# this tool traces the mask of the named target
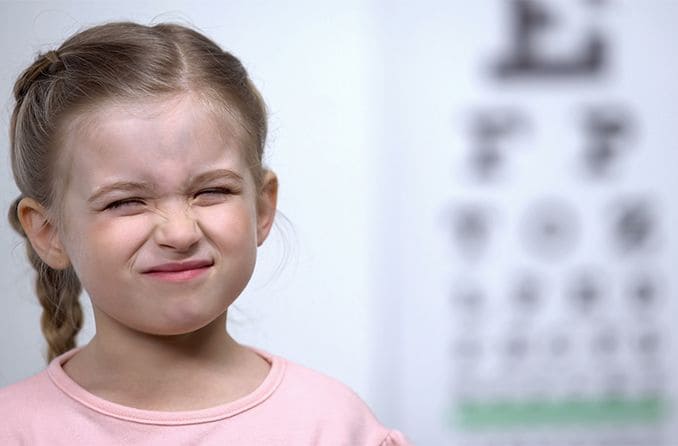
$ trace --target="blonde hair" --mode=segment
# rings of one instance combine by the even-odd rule
[[[162,24],[148,26],[127,22],[116,22],[93,27],[72,35],[57,49],[40,55],[19,77],[14,87],[15,104],[10,125],[10,143],[13,174],[21,194],[10,207],[9,220],[15,230],[26,237],[17,216],[18,204],[23,197],[33,198],[47,209],[53,209],[59,198],[59,179],[55,168],[61,132],[69,119],[86,109],[111,100],[135,100],[174,93],[189,92],[199,93],[222,112],[230,115],[243,131],[247,159],[258,186],[263,176],[262,160],[267,130],[267,120],[265,104],[240,61],[199,32],[177,24]],[[43,309],[41,324],[43,333],[48,345],[48,361],[74,347],[76,337],[82,325],[83,316],[79,300],[81,285],[72,267],[57,271],[45,264],[27,240],[26,245],[28,257],[37,274],[36,292]]]

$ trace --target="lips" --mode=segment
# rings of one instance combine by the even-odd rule
[[[193,279],[198,277],[209,270],[213,265],[213,261],[205,260],[192,260],[190,261],[165,263],[154,266],[142,272],[146,275],[163,280],[172,281],[184,281]]]
[[[176,262],[166,263],[152,267],[145,271],[145,273],[164,272],[177,272],[189,270],[205,268],[211,266],[214,262],[206,260],[192,260],[194,261]]]

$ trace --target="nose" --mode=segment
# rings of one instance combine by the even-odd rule
[[[202,233],[196,220],[187,209],[177,209],[175,210],[166,212],[162,219],[157,225],[154,232],[154,239],[159,246],[183,252],[190,250],[190,248],[197,244],[202,236]]]

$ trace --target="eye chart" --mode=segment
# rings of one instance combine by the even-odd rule
[[[386,273],[377,283],[391,326],[383,336],[399,346],[389,363],[398,371],[391,384],[400,424],[419,444],[489,445],[604,445],[677,446],[675,326],[678,322],[675,281],[678,249],[676,245],[678,89],[678,1],[514,1],[396,3],[391,18],[382,22],[384,102],[381,164],[391,172],[381,176],[382,216],[379,227],[385,250],[379,257]]]

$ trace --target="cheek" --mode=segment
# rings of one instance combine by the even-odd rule
[[[243,249],[254,245],[256,248],[256,215],[253,210],[248,206],[235,206],[226,205],[222,206],[216,206],[199,209],[196,213],[200,227],[206,237],[214,243],[226,248],[239,248]]]
[[[130,258],[133,254],[144,242],[148,236],[149,230],[148,218],[141,215],[112,220],[93,221],[85,225],[74,225],[71,233],[68,253],[76,270],[86,274],[88,270],[96,269],[109,263],[123,261]]]

